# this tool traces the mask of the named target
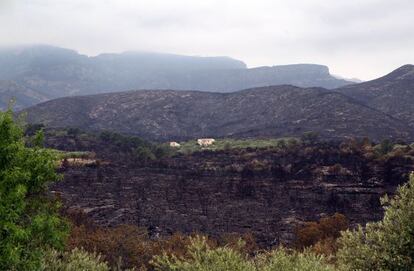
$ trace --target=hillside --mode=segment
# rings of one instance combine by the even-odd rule
[[[306,143],[295,140],[274,146],[259,148],[231,148],[224,150],[206,150],[184,155],[180,154],[149,159],[145,159],[135,150],[144,143],[127,137],[99,134],[93,135],[81,132],[46,131],[47,146],[68,151],[88,151],[94,154],[92,158],[96,163],[85,166],[67,161],[61,169],[65,176],[63,180],[53,186],[52,190],[59,193],[67,206],[84,210],[88,217],[100,225],[134,224],[148,229],[157,227],[164,236],[178,231],[183,233],[200,232],[215,236],[227,233],[253,233],[259,243],[265,246],[293,242],[295,229],[305,221],[310,221],[337,212],[344,214],[353,225],[380,219],[384,210],[379,205],[379,197],[386,193],[392,194],[397,185],[406,182],[408,174],[414,169],[414,145],[397,145],[385,151],[381,144],[375,146],[367,140],[355,141]]]
[[[44,96],[48,99],[75,95],[96,94],[106,92],[125,91],[133,89],[161,89],[194,90],[227,92],[249,88],[272,85],[289,84],[304,87],[317,87],[334,88],[353,83],[348,81],[336,78],[330,75],[329,70],[326,66],[309,64],[262,67],[248,69],[242,61],[226,57],[204,57],[142,52],[128,52],[117,54],[103,54],[92,57],[82,55],[72,50],[42,45],[36,46],[26,46],[0,49],[0,80],[11,80]],[[37,104],[34,100],[30,105]],[[6,96],[0,98],[6,100]]]
[[[414,129],[414,65],[406,65],[399,68],[385,76],[368,82],[348,86],[337,89],[337,91],[360,101],[366,105],[381,111],[407,123]]]
[[[11,101],[14,100],[14,109],[18,110],[44,101],[48,100],[47,96],[43,95],[39,92],[26,87],[13,81],[0,80],[0,109],[5,109],[9,106]]]
[[[356,101],[341,94],[318,88],[301,88],[290,86],[276,86],[252,89],[231,93],[214,93],[190,91],[136,91],[86,96],[62,98],[47,102],[27,109],[28,121],[32,123],[42,123],[49,127],[75,127],[91,130],[110,130],[135,135],[152,140],[189,139],[199,137],[268,137],[299,136],[308,131],[316,132],[326,138],[334,138],[352,136],[363,137],[367,136],[373,139],[391,138],[412,138],[412,132],[405,124],[379,111],[363,105]]]

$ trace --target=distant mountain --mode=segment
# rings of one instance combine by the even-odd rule
[[[336,91],[358,100],[362,103],[368,106],[385,113],[397,119],[404,121],[414,129],[414,65],[405,65],[385,76],[368,82],[348,86],[337,89]]]
[[[326,138],[334,138],[351,136],[368,137],[378,139],[390,137],[399,138],[412,138],[412,132],[405,123],[379,111],[366,106],[342,94],[319,88],[303,88],[284,86],[256,88],[232,93],[216,93],[189,91],[135,91],[87,96],[61,98],[34,106],[27,110],[29,123],[43,123],[49,127],[76,127],[92,130],[109,130],[136,135],[151,140],[187,139],[201,137],[216,137],[299,136],[308,131],[314,131]]]
[[[0,80],[0,109],[4,109],[9,106],[12,101],[14,110],[22,109],[29,106],[45,101],[49,100],[48,97],[43,95],[39,92],[28,88],[13,81]]]
[[[201,72],[192,72],[186,75],[177,75],[178,80],[175,86],[165,87],[172,89],[191,89],[221,92],[229,92],[251,88],[279,85],[291,85],[301,87],[321,87],[330,89],[354,83],[349,81],[338,79],[330,75],[328,67],[322,65],[310,64],[294,64],[290,65],[286,65],[267,67],[260,67],[248,69],[208,70]],[[155,87],[148,87],[148,89],[155,89]]]
[[[93,57],[78,54],[76,51],[56,47],[39,45],[40,46],[25,46],[0,49],[0,80],[12,81],[36,92],[41,96],[50,99],[67,96],[93,94],[108,92],[124,91],[134,89],[161,89],[194,90],[227,92],[256,87],[273,85],[288,84],[303,87],[317,87],[334,88],[353,83],[352,82],[336,78],[330,75],[329,70],[326,66],[309,64],[262,67],[247,69],[245,64],[241,61],[226,57],[202,57],[140,52],[128,52],[117,54],[103,54]]]

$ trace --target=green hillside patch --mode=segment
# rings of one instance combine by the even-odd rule
[[[60,160],[72,158],[75,159],[88,159],[96,157],[94,156],[96,155],[92,152],[86,151],[72,151],[68,152],[66,151],[54,150],[56,153],[58,159]]]
[[[215,151],[222,150],[230,149],[261,148],[279,148],[300,143],[299,139],[293,138],[255,139],[232,139],[226,138],[224,139],[217,139],[212,145],[205,147],[200,146],[197,142],[197,140],[192,140],[184,142],[179,142],[180,146],[181,147],[177,148],[178,152],[187,154],[198,151],[209,150]]]

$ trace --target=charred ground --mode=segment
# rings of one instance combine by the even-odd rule
[[[395,145],[387,141],[376,145],[367,140],[350,140],[339,142],[320,142],[292,139],[272,148],[252,148],[194,152],[190,154],[176,154],[171,150],[141,143],[132,143],[131,138],[113,140],[104,136],[81,133],[69,135],[62,133],[58,136],[49,134],[47,140],[49,147],[96,152],[95,163],[84,166],[77,164],[64,163],[62,169],[65,177],[63,181],[53,186],[52,190],[61,194],[67,206],[81,209],[99,225],[108,226],[131,224],[149,228],[157,228],[163,234],[200,232],[215,236],[225,233],[253,233],[260,244],[265,246],[293,242],[295,228],[304,222],[340,212],[350,219],[352,225],[380,219],[383,212],[378,198],[386,193],[393,193],[397,185],[406,181],[409,172],[414,170],[414,147],[406,144]],[[149,149],[147,159],[143,159],[142,146]]]

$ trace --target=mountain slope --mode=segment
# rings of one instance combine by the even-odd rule
[[[407,122],[410,126],[414,128],[414,65],[405,65],[385,76],[368,82],[348,86],[337,89],[336,91],[356,99],[370,107],[374,108],[392,116],[400,120]]]
[[[352,136],[366,136],[376,139],[388,137],[401,138],[413,137],[411,132],[404,123],[378,111],[365,106],[341,94],[318,88],[307,89],[290,86],[279,86],[252,89],[231,93],[210,93],[206,92],[162,90],[158,91],[136,91],[77,97],[60,98],[27,109],[29,123],[43,123],[49,127],[76,127],[93,130],[110,130],[137,135],[147,139],[156,140],[186,139],[200,137],[219,137],[282,136],[299,136],[308,131],[315,131],[328,138]]]
[[[286,65],[267,67],[260,67],[248,69],[208,70],[201,72],[192,72],[187,75],[178,75],[179,81],[186,84],[180,85],[167,85],[163,88],[178,89],[193,89],[209,91],[227,92],[241,90],[249,88],[262,87],[276,85],[292,85],[300,87],[321,87],[330,89],[345,85],[352,83],[351,82],[336,78],[330,75],[328,67],[322,65],[310,64],[294,64],[290,65]]]
[[[48,98],[37,91],[35,91],[13,81],[0,80],[0,109],[6,109],[13,101],[13,108],[16,110],[22,109],[31,105],[46,101]]]
[[[93,94],[108,92],[124,91],[134,89],[159,89],[196,90],[226,92],[261,86],[288,84],[304,87],[317,87],[334,88],[353,83],[330,76],[329,70],[326,66],[309,64],[291,65],[247,69],[244,62],[226,57],[201,57],[166,54],[137,52],[129,52],[117,54],[103,54],[93,57],[81,55],[75,51],[56,47],[36,46],[9,48],[0,50],[0,80],[9,80],[14,81],[50,99],[67,96]]]

